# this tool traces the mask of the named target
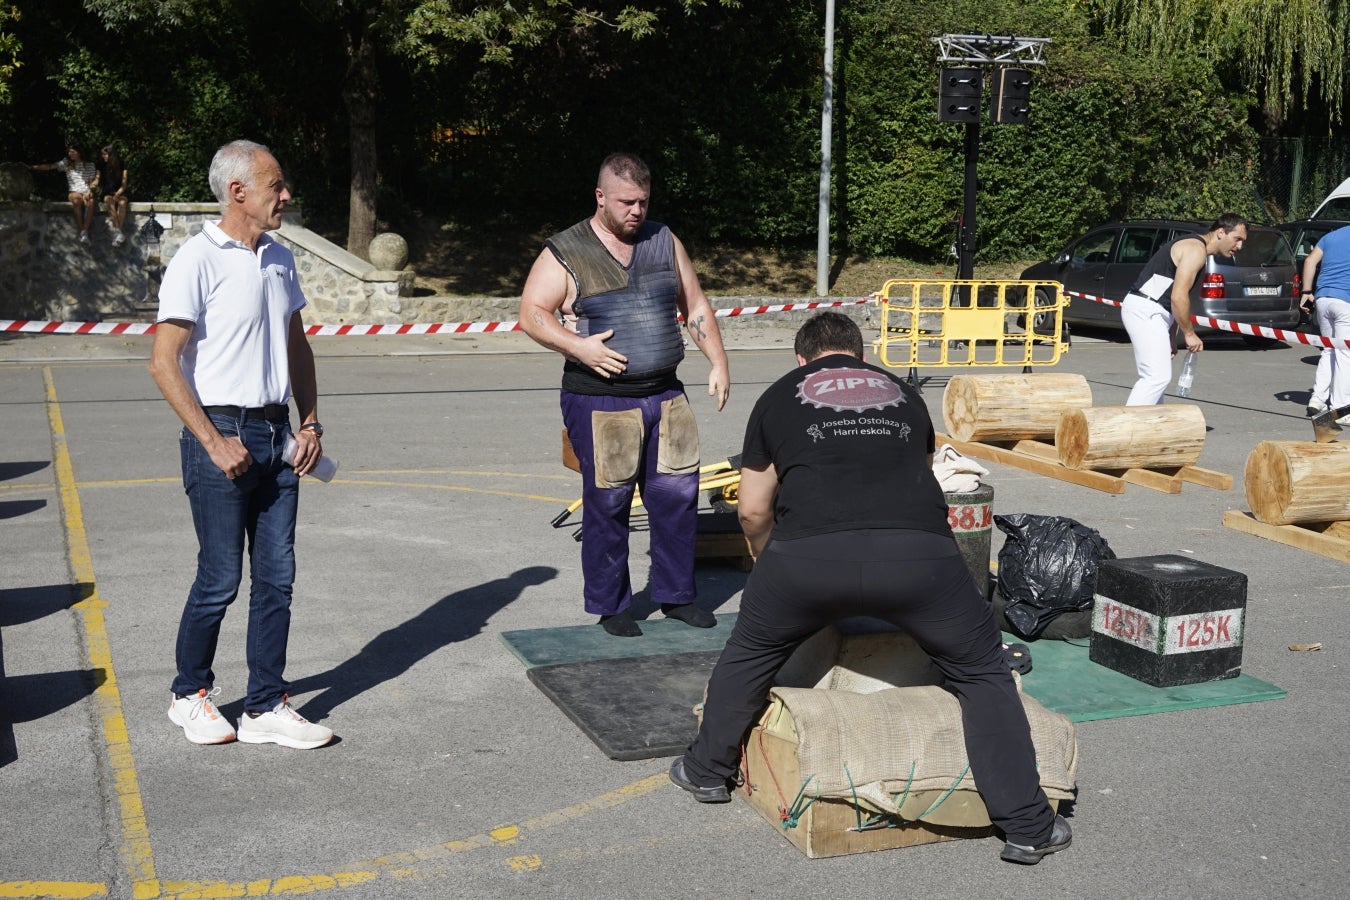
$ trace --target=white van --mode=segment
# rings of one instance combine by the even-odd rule
[[[1344,181],[1328,195],[1314,212],[1310,218],[1317,219],[1333,219],[1350,220],[1350,177]]]

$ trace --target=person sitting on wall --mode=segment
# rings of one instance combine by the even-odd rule
[[[124,225],[129,205],[127,190],[129,173],[114,145],[108,144],[101,148],[98,166],[100,170],[98,182],[102,189],[104,205],[114,229],[113,246],[121,245],[125,240]]]
[[[67,141],[65,158],[49,164],[27,165],[30,171],[61,171],[67,176],[68,199],[71,204],[80,242],[89,244],[89,230],[92,225],[96,206],[95,193],[98,181],[98,173],[94,163],[86,159],[79,145],[73,141]]]

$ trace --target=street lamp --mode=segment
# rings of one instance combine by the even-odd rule
[[[158,294],[162,272],[160,252],[160,237],[166,229],[157,219],[153,205],[151,205],[148,218],[138,230],[139,237],[146,249],[146,290],[145,303],[152,308],[158,305]]]
[[[160,241],[160,237],[164,231],[164,226],[158,222],[153,205],[151,205],[148,217],[138,231],[140,239],[146,244],[147,248],[152,248],[156,253]]]

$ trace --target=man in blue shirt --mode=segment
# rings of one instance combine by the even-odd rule
[[[1304,290],[1299,305],[1306,307],[1309,300],[1315,299],[1315,311],[1321,335],[1338,342],[1329,352],[1331,385],[1330,405],[1334,410],[1350,405],[1350,225],[1326,234],[1305,259],[1303,273]],[[1337,420],[1340,425],[1350,425],[1350,414]]]

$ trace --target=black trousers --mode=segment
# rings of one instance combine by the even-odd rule
[[[711,676],[700,732],[685,754],[686,773],[696,784],[719,785],[736,774],[743,739],[763,710],[776,675],[798,644],[825,626],[844,617],[865,616],[886,620],[908,633],[930,655],[960,704],[971,772],[994,824],[1015,842],[1034,846],[1048,840],[1055,816],[1040,785],[1028,722],[1005,658],[992,606],[978,591],[955,540],[948,536],[913,530],[874,530],[834,533],[789,541],[771,541],[758,559],[745,588],[736,625]]]

